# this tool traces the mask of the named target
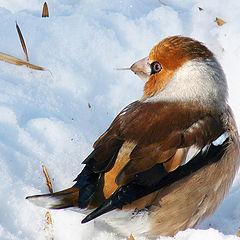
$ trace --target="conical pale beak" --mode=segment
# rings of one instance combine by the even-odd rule
[[[148,61],[148,57],[146,57],[134,63],[130,68],[130,70],[131,70],[137,75],[145,82],[149,80],[148,79],[151,73],[151,70],[150,65]]]

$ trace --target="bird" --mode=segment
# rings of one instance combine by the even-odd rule
[[[145,82],[142,98],[127,105],[116,117],[105,132],[97,139],[93,146],[93,150],[83,162],[83,169],[74,181],[74,185],[70,188],[51,194],[28,196],[28,200],[39,206],[52,209],[61,209],[65,208],[78,209],[88,215],[81,222],[86,223],[94,219],[111,226],[113,230],[122,236],[146,237],[154,239],[160,236],[173,236],[178,232],[195,226],[214,213],[228,192],[238,169],[240,161],[239,152],[240,145],[239,136],[233,114],[228,102],[228,87],[224,72],[220,64],[212,52],[202,43],[191,38],[177,35],[168,37],[162,40],[153,47],[148,56],[134,63],[129,69]]]

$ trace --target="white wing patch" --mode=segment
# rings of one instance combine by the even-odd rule
[[[180,165],[184,165],[188,162],[201,151],[200,150],[199,148],[195,146],[191,146],[189,149],[187,154],[182,164]]]
[[[187,156],[186,155],[185,159],[181,165],[183,165],[190,161],[191,159],[197,155],[200,151],[204,152],[207,151],[210,145],[209,143],[208,145],[207,145],[202,149],[200,149],[197,147],[195,145],[190,147],[188,151]],[[212,142],[213,145],[216,146],[223,144],[224,141],[228,138],[228,134],[226,132],[222,134],[222,135]]]
[[[211,143],[215,146],[221,145],[228,137],[228,134],[226,132],[224,133],[214,141]]]

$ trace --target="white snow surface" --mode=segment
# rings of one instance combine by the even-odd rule
[[[48,239],[44,230],[46,210],[35,206],[24,199],[28,195],[48,193],[42,169],[42,164],[46,165],[55,191],[72,186],[72,181],[82,169],[81,163],[91,150],[94,141],[108,126],[118,112],[129,103],[141,97],[144,83],[131,72],[114,70],[118,67],[128,67],[137,60],[146,56],[154,45],[167,36],[176,35],[190,36],[205,43],[216,55],[222,65],[227,77],[229,88],[229,102],[236,117],[237,124],[240,129],[240,102],[239,98],[240,80],[240,22],[239,18],[240,1],[206,0],[199,1],[163,0],[168,6],[163,5],[159,0],[126,1],[120,0],[48,0],[50,18],[41,18],[43,0],[0,0],[0,51],[20,58],[25,59],[15,27],[15,20],[20,27],[26,43],[31,63],[44,67],[50,70],[44,72],[0,62],[0,210],[0,240],[31,239]],[[240,225],[240,175],[238,174],[229,194],[214,216],[196,228],[180,232],[173,238],[164,237],[159,239],[194,240],[202,239],[229,240],[237,239],[236,234]],[[125,239],[101,227],[95,227],[94,223],[80,224],[84,216],[78,213],[66,210],[50,211],[53,222],[54,240],[63,240],[92,239],[97,240],[108,239],[112,240]],[[217,16],[227,22],[221,27],[214,21]],[[204,8],[200,12],[198,7]]]

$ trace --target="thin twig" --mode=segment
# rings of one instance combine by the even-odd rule
[[[46,220],[46,224],[44,228],[44,229],[47,233],[46,240],[54,240],[53,229],[52,219],[50,213],[48,212],[46,212],[45,216]]]
[[[53,192],[51,181],[49,175],[45,166],[46,165],[42,165],[43,171],[44,174],[46,179],[46,183],[48,187],[50,193],[54,193]]]
[[[114,68],[114,70],[131,70],[131,68]]]
[[[46,223],[44,229],[47,233],[46,238],[46,240],[54,240],[53,229],[52,219],[50,213],[48,212],[47,211],[45,215]],[[46,183],[48,187],[50,193],[53,193],[53,190],[50,178],[47,170],[45,166],[46,165],[42,165],[43,172],[45,176],[46,180]]]

